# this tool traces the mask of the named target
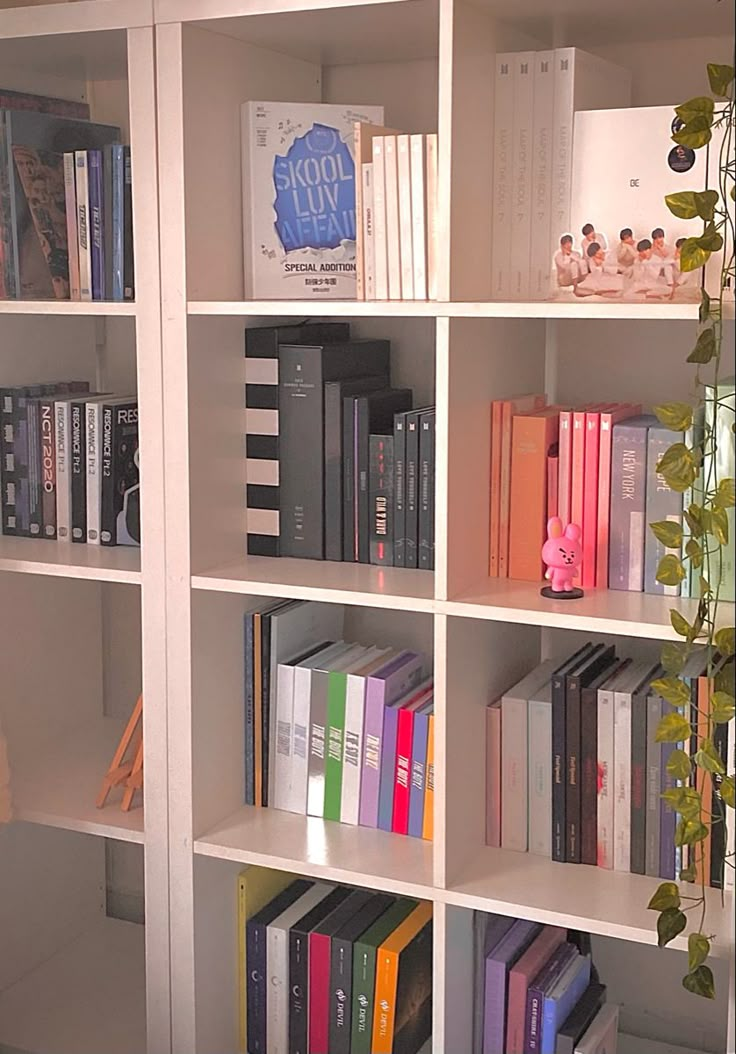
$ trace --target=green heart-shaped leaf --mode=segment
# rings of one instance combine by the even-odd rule
[[[715,991],[712,971],[705,965],[700,965],[696,970],[686,975],[682,981],[683,987],[688,991],[704,998],[715,999]]]
[[[697,817],[685,817],[684,814],[678,823],[675,834],[675,842],[676,846],[689,845],[694,845],[706,839],[709,832],[708,828]]]
[[[655,738],[656,742],[678,742],[683,741],[691,735],[691,727],[690,723],[683,715],[676,711],[674,711],[665,715],[661,718],[656,730]]]
[[[657,568],[656,575],[656,580],[665,585],[676,586],[686,577],[686,572],[681,560],[673,554],[668,554],[661,559]]]
[[[656,679],[652,682],[651,687],[652,691],[663,698],[674,707],[679,708],[690,705],[691,701],[691,694],[689,686],[675,676],[667,676],[667,677]]]
[[[733,627],[724,627],[715,633],[714,642],[717,649],[723,656],[727,657],[733,655],[736,649],[736,629]]]
[[[681,272],[691,272],[702,268],[707,262],[711,254],[699,245],[696,237],[690,237],[681,245],[680,266]]]
[[[691,775],[692,767],[689,754],[678,748],[673,750],[668,759],[666,767],[667,773],[675,779],[680,780],[688,780]]]
[[[656,538],[667,548],[680,549],[682,542],[683,533],[681,524],[671,520],[666,520],[662,521],[655,521],[649,525]]]
[[[724,98],[728,96],[728,89],[731,83],[734,79],[734,66],[723,64],[709,63],[707,67],[709,82],[711,90],[716,96]]]
[[[693,420],[693,408],[689,403],[673,402],[654,406],[653,410],[662,425],[668,429],[677,432],[683,432],[689,429]]]
[[[661,652],[660,661],[663,668],[668,674],[676,675],[680,673],[684,666],[687,660],[688,650],[686,644],[678,643],[668,642],[663,645]]]
[[[733,810],[735,807],[735,785],[733,776],[727,776],[722,780],[720,792],[723,802]]]
[[[702,364],[708,364],[716,354],[716,348],[715,333],[712,327],[708,327],[701,332],[697,340],[695,347],[686,360],[691,363]]]
[[[736,481],[732,478],[724,478],[719,483],[713,501],[714,505],[719,508],[726,509],[732,507],[736,504]]]
[[[692,116],[685,125],[674,132],[671,137],[674,142],[691,149],[696,150],[706,145],[712,139],[712,132],[711,128],[712,120],[708,115],[703,113]]]
[[[710,773],[721,774],[725,772],[723,762],[711,739],[707,737],[701,741],[700,749],[696,752],[693,760],[698,767]]]
[[[695,192],[691,191],[684,191],[665,195],[665,202],[670,211],[677,217],[683,219],[692,219],[698,217],[698,211]]]
[[[668,908],[661,913],[657,921],[658,943],[660,947],[664,947],[680,934],[685,929],[686,923],[686,917],[683,912],[676,908]]]
[[[648,903],[648,909],[662,912],[669,909],[675,909],[680,907],[680,896],[678,887],[676,883],[667,881],[660,884]]]

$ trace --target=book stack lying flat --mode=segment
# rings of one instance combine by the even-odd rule
[[[350,339],[349,326],[343,323],[306,323],[302,325],[246,329],[246,466],[247,548],[249,555],[298,557],[428,569],[434,568],[435,416],[432,406],[414,411],[412,390],[390,385],[390,341]]]
[[[249,1054],[271,1051],[334,1054],[417,1054],[430,1035],[432,1011],[432,906],[428,903],[357,888],[301,879],[286,873],[251,866],[239,878],[239,940],[240,1050]]]
[[[88,382],[69,381],[0,388],[0,466],[2,533],[6,535],[100,545],[140,545],[139,455],[138,450],[138,407],[136,395],[91,394]]]
[[[657,693],[657,679],[664,675],[656,659],[617,658],[614,646],[588,643],[572,655],[545,661],[487,707],[487,845],[536,853],[557,861],[586,864],[672,880],[688,865],[688,848],[675,846],[676,814],[660,795],[677,784],[667,767],[676,746],[690,754],[695,743],[657,743],[656,728],[671,708]],[[733,869],[724,862],[733,849],[734,827],[720,796],[720,781],[696,768],[691,778],[715,815],[722,817],[693,859],[698,877],[714,888],[733,886]],[[709,678],[707,649],[696,647],[680,675],[690,688],[692,721],[700,739],[708,734],[702,723],[714,677],[733,678],[733,658],[714,656]],[[732,722],[715,726],[712,740],[727,772],[734,768],[734,731]]]
[[[89,105],[0,90],[0,298],[26,299],[125,300],[134,298],[131,170],[130,149],[120,143],[120,128],[90,122]]]
[[[343,609],[336,605],[297,601],[266,603],[245,615],[245,804],[276,807],[287,811],[431,840],[433,831],[434,694],[432,681],[425,676],[425,657],[414,652],[350,644],[342,640]]]
[[[585,934],[503,916],[474,913],[474,956],[475,966],[473,1054],[524,1054],[529,1051],[545,1054],[589,1054],[603,1050],[608,1054],[615,1054],[619,1007],[606,1003],[606,986],[600,983],[592,958],[590,937]],[[603,1048],[598,1045],[604,1037],[608,1041]]]

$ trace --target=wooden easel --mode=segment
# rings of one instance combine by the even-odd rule
[[[113,787],[125,786],[120,809],[126,812],[130,810],[136,790],[143,789],[143,746],[142,707],[143,695],[139,696],[103,781],[96,803],[97,808],[103,808]]]

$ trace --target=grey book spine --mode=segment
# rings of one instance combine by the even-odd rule
[[[324,391],[321,350],[294,345],[282,345],[279,351],[279,387],[280,505],[279,541],[281,556],[317,559],[324,558],[323,499],[323,466]]]
[[[657,472],[657,464],[668,448],[674,443],[683,442],[685,433],[675,433],[662,427],[651,427],[648,434],[646,507],[646,523],[670,520],[679,524],[682,522],[683,496],[670,488],[662,475]],[[647,526],[645,544],[644,591],[652,594],[680,596],[680,586],[666,586],[657,581],[656,575],[659,564],[668,551]]]
[[[393,436],[376,435],[370,437],[369,458],[369,503],[371,520],[370,525],[370,563],[385,566],[394,566],[393,480]]]
[[[630,591],[642,591],[644,582],[644,550],[646,526],[645,518],[647,440],[647,424],[625,421],[614,426],[613,433],[609,551],[609,588]]]
[[[631,758],[631,802],[630,806],[631,824],[630,871],[635,874],[646,874],[647,848],[646,824],[648,808],[648,766],[647,734],[648,716],[648,684],[632,695]]]
[[[17,429],[17,401],[21,388],[0,388],[0,479],[2,489],[0,495],[0,508],[2,512],[2,533],[6,535],[17,535],[16,497],[15,444]]]
[[[102,235],[104,247],[103,258],[105,276],[104,280],[105,298],[112,301],[113,279],[113,211],[112,207],[113,189],[113,154],[112,145],[107,144],[102,148],[102,164],[103,170],[102,179],[103,189],[102,212]]]
[[[417,564],[420,569],[431,570],[434,566],[434,458],[435,436],[435,411],[430,411],[421,415],[419,426],[420,431],[419,442],[419,475]]]
[[[393,492],[394,514],[394,565],[398,567],[405,567],[405,476],[406,454],[406,413],[395,414],[394,423],[394,479]]]
[[[655,739],[656,732],[662,713],[662,703],[660,697],[651,693],[647,699],[646,748],[646,763],[647,767],[646,786],[646,848],[645,873],[651,877],[659,877],[660,869],[660,798],[662,781],[661,772],[662,751],[661,746]]]
[[[40,402],[36,399],[28,401],[27,414],[28,446],[28,481],[29,503],[29,532],[32,537],[42,537],[43,531],[43,509],[42,502],[40,424]]]
[[[418,560],[417,542],[418,534],[418,482],[419,460],[419,415],[415,412],[406,414],[406,461],[405,476],[406,480],[405,493],[405,527],[404,531],[405,545],[405,567],[410,568],[418,568]]]

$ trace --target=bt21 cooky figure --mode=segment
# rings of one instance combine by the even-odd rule
[[[545,577],[552,584],[541,589],[541,593],[545,598],[564,600],[577,599],[584,595],[583,591],[572,584],[576,576],[582,560],[583,553],[581,528],[576,524],[572,523],[563,528],[562,520],[558,517],[551,517],[547,523],[547,538],[542,549],[542,559],[547,568]]]

